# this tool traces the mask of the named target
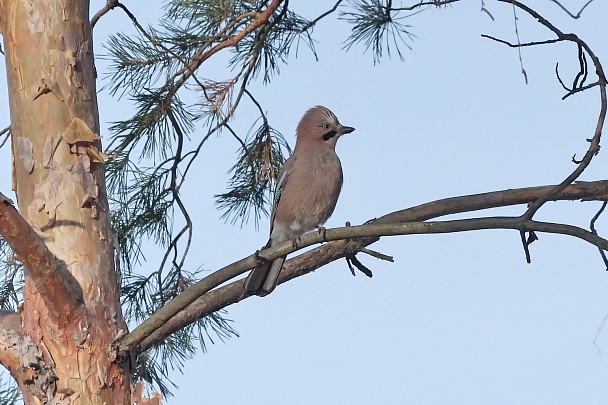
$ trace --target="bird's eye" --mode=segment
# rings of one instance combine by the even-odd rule
[[[323,123],[322,127],[327,130],[328,129],[330,129],[330,124],[326,122],[324,123]]]

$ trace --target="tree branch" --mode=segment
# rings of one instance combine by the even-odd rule
[[[371,236],[376,240],[381,236],[451,233],[477,230],[498,229],[512,229],[527,232],[532,231],[567,235],[582,239],[604,250],[608,250],[608,240],[599,237],[591,232],[575,226],[529,220],[522,217],[489,217],[471,219],[431,222],[415,222],[391,224],[372,224],[331,229],[327,229],[324,236],[315,232],[304,235],[297,249],[327,240],[337,242],[326,244],[319,248],[287,261],[282,270],[279,279],[279,284],[308,273],[332,261],[355,254],[361,249],[361,244],[367,245]],[[144,350],[158,344],[163,338],[200,318],[250,296],[242,287],[243,278],[230,284],[205,294],[177,314],[164,325],[140,342],[140,349]],[[289,241],[277,248],[277,251],[294,250]],[[278,254],[270,254],[269,248],[269,260],[278,257]],[[348,238],[362,238],[364,239],[346,240]],[[255,258],[254,254],[249,258]]]
[[[268,23],[271,16],[277,9],[284,0],[273,0],[271,4],[265,10],[258,12],[247,12],[235,18],[214,36],[208,39],[187,62],[180,56],[172,52],[145,31],[126,7],[120,3],[116,5],[122,8],[130,17],[138,30],[154,45],[164,49],[178,59],[183,60],[184,66],[171,75],[166,81],[161,90],[167,90],[166,100],[171,99],[186,82],[192,77],[196,80],[204,91],[204,88],[196,78],[194,74],[199,67],[208,59],[216,53],[223,49],[237,46],[248,35]],[[224,40],[211,47],[213,43],[225,37],[225,33],[229,31],[236,22],[248,18],[254,18],[248,25],[235,35]],[[128,147],[132,139],[128,137],[111,153],[112,159],[117,157],[120,153]],[[208,137],[218,129],[222,127],[230,118],[232,114],[228,114],[222,121],[209,131],[206,137],[200,143],[201,146]],[[243,93],[242,88],[237,97],[237,103]],[[246,72],[247,77],[253,69],[250,67]],[[238,78],[243,71],[236,76]],[[243,87],[246,81],[244,80]]]
[[[357,253],[364,247],[378,240],[379,236],[412,234],[457,232],[476,229],[512,229],[566,234],[583,239],[603,249],[608,249],[608,242],[589,231],[566,225],[535,222],[524,218],[487,218],[429,223],[417,222],[450,214],[527,203],[535,200],[556,186],[544,186],[472,195],[445,199],[392,213],[375,220],[369,225],[330,229],[322,236],[315,232],[304,235],[296,248],[289,243],[251,255],[219,270],[190,287],[144,322],[118,344],[119,352],[128,352],[138,347],[144,349],[153,346],[169,334],[203,316],[200,308],[209,308],[207,295],[215,302],[223,302],[227,305],[239,301],[247,296],[241,285],[238,294],[230,287],[233,283],[217,290],[230,291],[218,297],[216,293],[203,295],[223,283],[266,261],[292,252],[297,249],[327,240],[336,240],[288,261],[280,279],[283,282],[316,269],[336,259]],[[608,181],[578,183],[567,188],[554,199],[562,200],[582,199],[587,200],[608,200]],[[197,300],[196,309],[188,307]],[[348,238],[359,238],[354,240],[338,240]]]
[[[107,0],[106,5],[95,14],[91,20],[91,29],[95,28],[94,27],[101,17],[107,13],[112,10],[120,4],[118,0]]]
[[[419,8],[423,6],[434,6],[438,7],[452,3],[458,2],[461,0],[432,0],[430,1],[422,1],[414,5],[405,7],[399,7],[381,6],[387,9],[387,11],[411,11],[415,9]]]
[[[0,194],[0,235],[8,244],[15,254],[15,258],[23,263],[36,288],[44,300],[51,314],[63,322],[73,322],[77,314],[82,313],[83,307],[82,292],[76,281],[66,268],[64,263],[59,260],[50,252],[45,244],[12,204],[4,195]]]
[[[194,56],[193,61],[185,66],[174,74],[167,82],[171,84],[170,96],[176,93],[179,88],[191,77],[200,65],[216,53],[225,48],[236,46],[240,41],[253,31],[266,24],[272,14],[276,11],[283,0],[273,0],[264,11],[259,12],[251,23],[240,32],[232,37],[223,41],[206,51],[205,50],[211,42],[204,44]]]
[[[9,124],[9,126],[1,130],[0,131],[0,136],[5,135],[5,137],[0,143],[0,147],[1,149],[9,138],[10,140],[11,131],[11,127]]]
[[[342,3],[343,0],[338,0],[331,9],[325,12],[313,20],[311,21],[299,30],[300,34],[315,26],[319,21],[337,10],[338,6]]]
[[[557,5],[565,12],[571,17],[574,19],[579,19],[586,7],[590,5],[594,0],[588,0],[586,4],[582,6],[582,7],[577,14],[574,14],[564,7],[559,1],[555,0],[549,0],[551,1]]]
[[[523,10],[556,35],[558,40],[574,42],[579,47],[579,59],[581,58],[580,53],[584,50],[592,60],[598,80],[597,82],[600,90],[600,100],[601,104],[600,111],[593,137],[587,140],[591,143],[583,158],[579,161],[576,169],[558,185],[546,194],[530,204],[524,215],[527,219],[531,219],[538,210],[548,201],[552,199],[580,176],[589,165],[594,156],[599,152],[602,130],[605,122],[608,105],[606,91],[606,78],[603,68],[599,59],[586,43],[574,34],[565,34],[546,19],[529,7],[515,0],[498,0],[499,2],[506,3]],[[583,87],[583,82],[580,82],[579,87]],[[516,47],[521,47],[521,44]]]

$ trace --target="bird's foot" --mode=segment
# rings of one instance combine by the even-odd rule
[[[297,248],[297,242],[301,241],[301,236],[291,236],[291,240],[293,248]]]
[[[323,240],[326,242],[328,242],[326,237],[326,233],[327,229],[325,227],[321,226],[316,226],[317,229],[319,233],[319,235],[322,235]]]
[[[254,258],[259,262],[263,263],[267,263],[269,260],[259,255],[260,251],[261,250],[256,250],[256,252],[254,254]]]

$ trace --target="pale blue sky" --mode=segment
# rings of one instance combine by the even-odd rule
[[[540,234],[540,240],[531,246],[532,264],[527,265],[516,231],[480,231],[468,233],[384,238],[370,248],[395,256],[395,264],[360,255],[359,259],[374,271],[374,278],[352,277],[343,259],[280,287],[267,298],[252,298],[227,309],[241,337],[214,345],[185,366],[184,375],[173,374],[180,388],[166,403],[255,404],[561,404],[605,404],[608,400],[608,329],[601,332],[594,347],[594,337],[608,311],[608,277],[596,248],[573,238]],[[349,34],[349,26],[330,17],[315,29],[319,62],[303,47],[268,86],[255,85],[252,89],[271,120],[293,146],[296,123],[306,109],[320,103],[332,109],[342,123],[358,129],[337,143],[346,182],[329,227],[357,224],[393,211],[441,198],[503,189],[559,183],[574,167],[570,158],[584,155],[600,109],[597,89],[560,101],[564,92],[554,76],[557,61],[567,83],[577,67],[575,45],[561,44],[521,50],[530,84],[521,76],[517,51],[480,37],[484,33],[515,42],[512,7],[489,0],[485,4],[497,21],[480,12],[480,1],[467,1],[442,10],[426,10],[407,21],[417,37],[410,50],[403,49],[406,61],[384,59],[376,67],[361,46],[343,52],[341,43]],[[255,251],[267,241],[267,220],[263,219],[259,230],[251,223],[242,228],[223,223],[213,205],[213,195],[225,190],[228,170],[235,161],[238,144],[229,136],[210,139],[184,193],[195,218],[195,247],[187,265],[212,271]],[[563,31],[578,33],[608,65],[607,2],[594,1],[579,21],[570,19],[548,0],[532,2]],[[536,218],[586,226],[600,203],[549,203]],[[117,9],[100,20],[95,33],[97,55],[104,52],[101,43],[109,32],[130,28],[129,19]],[[103,126],[131,114],[128,100],[117,101],[100,92],[100,113]],[[548,39],[553,36],[522,12],[518,12],[521,41]],[[125,1],[143,25],[154,22],[161,10],[160,3]],[[244,136],[255,118],[255,107],[244,101],[232,126]],[[290,2],[294,9],[311,19],[334,3]],[[605,180],[606,154],[603,150],[581,180]],[[9,161],[6,147],[0,151],[0,191],[9,195]],[[228,79],[231,73],[214,64],[204,70],[215,79]],[[523,206],[492,211],[503,216],[523,213]],[[145,267],[156,268],[157,256],[151,249]],[[9,121],[5,109],[0,114],[1,128]],[[597,228],[606,235],[608,228],[604,218]],[[567,1],[573,11],[586,2]],[[92,4],[93,13],[106,2],[98,0]],[[105,64],[99,60],[98,69],[102,78]]]

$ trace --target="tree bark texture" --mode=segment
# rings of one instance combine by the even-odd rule
[[[29,227],[17,221],[11,231],[16,240],[25,240],[16,255],[27,267],[22,312],[1,317],[3,336],[0,340],[0,361],[18,381],[26,403],[97,404],[130,404],[130,375],[126,365],[119,364],[110,348],[115,341],[127,332],[119,302],[119,283],[114,267],[113,240],[110,229],[99,133],[93,53],[88,0],[0,0],[0,18],[6,60],[12,132],[13,182],[19,210]]]

